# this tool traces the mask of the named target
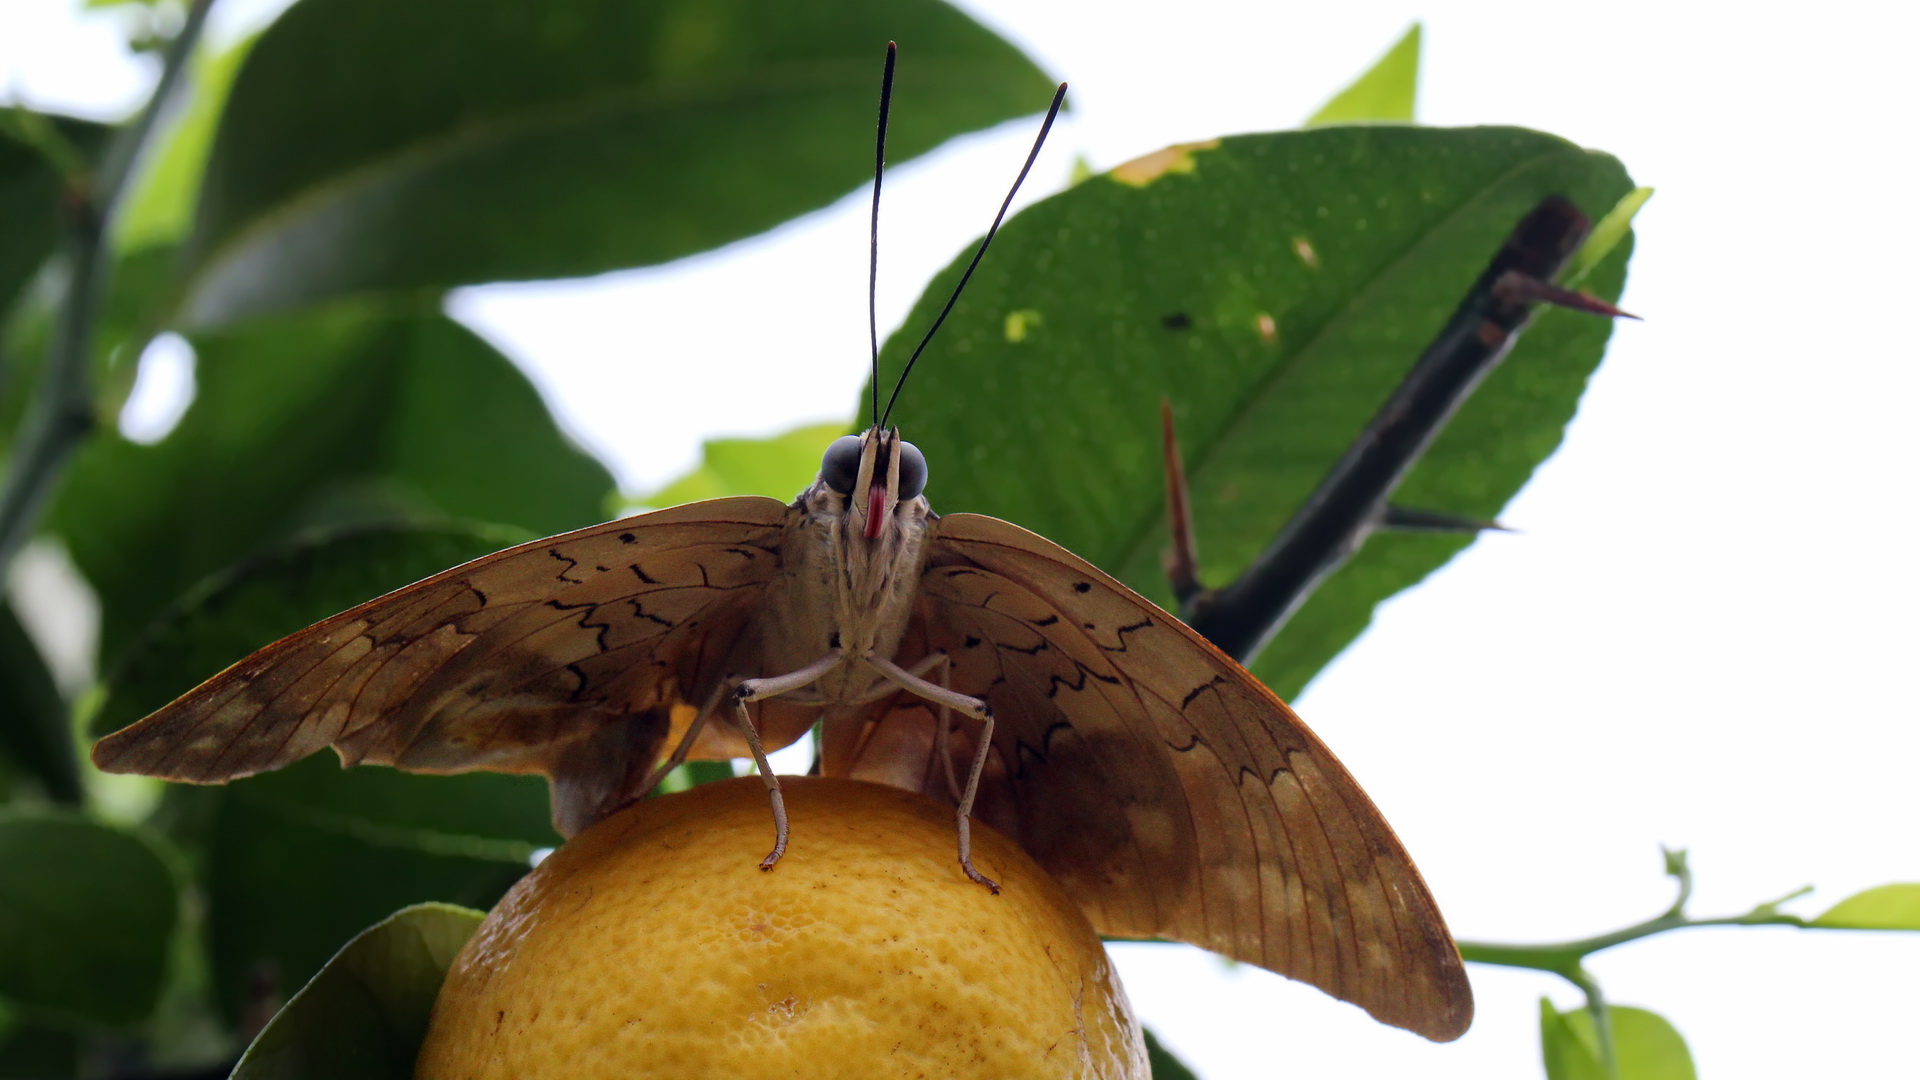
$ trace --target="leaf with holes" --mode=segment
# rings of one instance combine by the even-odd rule
[[[1509,128],[1437,129],[1359,126],[1243,136],[1157,152],[1035,204],[1010,221],[906,388],[893,419],[928,455],[935,509],[989,512],[1044,534],[1166,604],[1172,601],[1159,564],[1168,542],[1159,424],[1159,399],[1171,399],[1184,446],[1204,581],[1221,586],[1252,562],[1382,404],[1514,226],[1544,195],[1563,193],[1596,219],[1634,188],[1618,161],[1545,134]],[[1592,316],[1547,310],[1412,470],[1396,501],[1471,517],[1491,519],[1556,445],[1611,331]],[[1253,668],[1283,695],[1291,695],[1368,624],[1374,606],[1442,565],[1469,542],[1459,536],[1380,534],[1311,598]],[[965,257],[937,277],[882,355],[889,382],[957,280]],[[1601,296],[1617,296],[1631,243],[1619,244],[1585,282]]]

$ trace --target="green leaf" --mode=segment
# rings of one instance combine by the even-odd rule
[[[210,956],[217,1002],[230,1019],[242,1014],[249,985],[268,975],[287,987],[301,984],[357,929],[406,904],[440,901],[487,909],[529,869],[531,852],[560,842],[548,824],[546,786],[539,777],[476,773],[453,776],[415,776],[376,766],[344,769],[324,754],[275,772],[234,782],[219,792],[176,791],[176,801],[206,819],[203,839]]]
[[[18,1020],[10,1024],[0,1018],[0,1080],[45,1080],[80,1076],[82,1055],[79,1034],[73,1030]]]
[[[1170,604],[1159,561],[1167,542],[1158,403],[1168,396],[1178,418],[1205,581],[1230,582],[1272,538],[1377,411],[1522,216],[1549,193],[1602,213],[1633,188],[1619,162],[1545,134],[1510,128],[1437,129],[1363,126],[1244,136],[1156,153],[1037,203],[1008,222],[902,396],[894,419],[930,460],[928,492],[937,510],[987,512],[1037,531]],[[1602,319],[1547,310],[1412,471],[1396,501],[1490,520],[1557,444],[1611,331]],[[1375,605],[1443,564],[1470,541],[1445,534],[1379,534],[1301,609],[1254,670],[1289,697],[1367,625]],[[965,255],[936,278],[882,354],[887,386],[963,270]],[[1597,294],[1617,296],[1630,244],[1621,244],[1587,282]],[[1018,336],[1007,332],[1011,312],[1039,313]]]
[[[1302,125],[1309,128],[1333,125],[1372,122],[1412,123],[1414,119],[1423,26],[1416,21],[1405,33],[1372,67],[1328,101]]]
[[[1607,1012],[1618,1070],[1612,1080],[1695,1080],[1696,1074],[1690,1052],[1682,1036],[1666,1019],[1650,1011],[1625,1006],[1609,1006]],[[1584,1007],[1559,1013],[1544,997],[1541,1002],[1541,1024],[1543,1055],[1548,1080],[1608,1080],[1590,1014]]]
[[[62,228],[63,169],[81,165],[103,143],[109,127],[91,122],[11,107],[0,107],[0,239],[0,315],[4,315],[19,293],[57,246]],[[81,160],[64,162],[58,160],[69,155]]]
[[[1540,1024],[1543,1064],[1548,1080],[1611,1080],[1602,1064],[1590,1020],[1583,1028],[1575,1028],[1568,1018],[1581,1010],[1564,1013],[1557,1010],[1549,999],[1542,997],[1540,1001]]]
[[[40,652],[19,621],[10,604],[0,601],[0,757],[33,777],[49,800],[76,805],[82,796],[68,710]]]
[[[481,922],[484,913],[442,904],[422,904],[402,910],[353,938],[265,1027],[234,1069],[232,1080],[332,1080],[349,1076],[361,1080],[410,1080],[438,990],[456,955]]]
[[[806,426],[763,439],[727,438],[705,441],[702,462],[695,469],[657,491],[634,499],[636,503],[655,508],[699,500],[739,495],[762,495],[786,499],[811,484],[818,472],[822,454],[830,441],[848,432],[850,425],[841,422]]]
[[[123,250],[179,243],[187,236],[218,123],[227,101],[234,79],[255,38],[248,38],[214,55],[203,50],[192,60],[179,114],[160,135],[149,165],[143,166],[126,198],[126,205],[115,225],[115,243]]]
[[[1655,192],[1652,187],[1638,187],[1624,196],[1602,217],[1597,221],[1581,247],[1568,262],[1560,276],[1560,284],[1569,288],[1577,286],[1624,240],[1630,236],[1631,223],[1639,211]]]
[[[0,997],[29,1009],[103,1024],[126,1025],[143,1018],[154,1007],[176,918],[176,885],[168,866],[147,840],[73,816],[12,811],[0,816],[0,953]]]
[[[257,649],[356,604],[461,563],[533,537],[513,530],[457,523],[436,524],[373,524],[313,533],[263,553],[200,584],[148,630],[108,676],[105,699],[90,723],[95,734],[105,734],[131,724]]]
[[[103,598],[103,656],[114,661],[155,616],[202,579],[306,529],[356,522],[455,518],[496,523],[541,536],[599,521],[612,478],[559,431],[533,387],[511,363],[474,334],[441,315],[389,315],[337,308],[305,318],[267,321],[195,339],[197,397],[173,433],[153,446],[136,445],[109,434],[96,438],[77,458],[51,518],[78,565]]]
[[[1198,1080],[1197,1075],[1169,1051],[1164,1048],[1150,1030],[1143,1029],[1143,1033],[1151,1072],[1152,1080]]]
[[[1871,888],[1844,899],[1811,921],[1814,926],[1838,928],[1887,930],[1920,930],[1920,883],[1897,883]]]
[[[664,262],[764,230],[848,193],[868,175],[882,43],[892,36],[905,43],[889,146],[896,163],[925,152],[946,138],[1040,109],[1050,81],[1014,48],[954,9],[933,0],[839,0],[771,5],[685,0],[641,4],[613,0],[305,0],[265,30],[242,67],[213,149],[192,243],[196,274],[186,318],[201,325],[354,293],[428,289],[495,280],[572,276]]]

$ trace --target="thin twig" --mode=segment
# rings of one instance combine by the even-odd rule
[[[0,571],[4,569],[34,530],[68,462],[97,425],[89,370],[99,307],[106,292],[112,263],[107,230],[139,159],[172,95],[180,84],[213,0],[194,0],[179,34],[168,45],[158,85],[141,112],[113,136],[90,180],[69,176],[61,205],[66,221],[67,285],[49,342],[45,375],[0,484]]]
[[[1548,282],[1579,247],[1588,230],[1588,219],[1569,201],[1557,196],[1544,199],[1518,224],[1452,316],[1375,417],[1261,556],[1233,583],[1199,599],[1182,613],[1193,627],[1233,657],[1247,664],[1321,582],[1349,558],[1384,517],[1386,500],[1468,396],[1509,351],[1530,318],[1534,295],[1516,296],[1513,274]]]
[[[1677,882],[1676,899],[1663,914],[1613,932],[1556,944],[1534,945],[1510,945],[1459,941],[1458,948],[1463,960],[1493,965],[1525,968],[1558,974],[1579,989],[1585,997],[1587,1010],[1592,1021],[1602,1066],[1608,1076],[1618,1076],[1618,1062],[1609,1015],[1599,984],[1583,965],[1586,957],[1605,949],[1657,934],[1696,927],[1781,925],[1812,929],[1818,926],[1800,917],[1781,913],[1778,906],[1811,890],[1805,887],[1778,899],[1757,905],[1743,915],[1695,920],[1685,914],[1685,907],[1692,895],[1693,881],[1684,851],[1663,851],[1667,872]]]

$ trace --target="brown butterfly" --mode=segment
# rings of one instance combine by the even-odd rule
[[[767,754],[821,725],[819,772],[901,786],[956,805],[960,865],[970,879],[997,890],[970,862],[969,821],[976,816],[1016,839],[1076,897],[1103,935],[1184,940],[1303,981],[1429,1039],[1451,1040],[1468,1027],[1473,1003],[1460,958],[1427,887],[1386,821],[1338,760],[1272,692],[1184,624],[1069,551],[1005,521],[973,514],[934,515],[925,496],[926,460],[880,418],[868,431],[830,444],[817,479],[792,505],[761,497],[717,499],[639,515],[504,550],[375,599],[268,646],[93,749],[99,768],[211,784],[278,768],[331,745],[342,760],[434,774],[484,770],[549,776],[557,828],[568,836],[648,792],[682,760],[754,757],[770,792],[777,832],[769,870],[787,848],[788,820]],[[1062,85],[1019,178],[1024,179],[1062,102]],[[894,52],[890,45],[880,115],[882,157]],[[1007,212],[1004,203],[973,262],[975,266]]]

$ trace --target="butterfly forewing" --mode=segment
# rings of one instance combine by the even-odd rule
[[[347,763],[369,762],[431,773],[487,769],[506,772],[629,771],[630,762],[601,760],[613,752],[644,757],[640,772],[651,766],[674,713],[730,676],[728,653],[778,568],[778,545],[789,507],[769,498],[737,498],[694,504],[583,529],[486,556],[344,612],[257,652],[140,722],[99,742],[93,756],[100,768],[194,782],[218,782],[277,768],[331,744]],[[581,743],[606,726],[645,728],[601,737],[598,752]],[[556,797],[556,818],[587,819],[590,807],[564,813]],[[579,785],[580,791],[617,786],[617,778]]]
[[[1185,940],[1308,982],[1391,1023],[1440,1040],[1460,1035],[1471,1018],[1471,996],[1458,954],[1427,888],[1390,827],[1336,758],[1275,695],[1186,626],[1058,545],[997,519],[957,513],[936,521],[911,644],[951,655],[950,686],[992,704],[998,726],[977,814],[1012,834],[1080,900],[1101,933]],[[864,735],[865,745],[828,764],[860,776],[883,771],[897,784],[917,775],[922,791],[950,798],[941,763],[929,763],[933,710],[903,702]],[[963,731],[951,751],[963,779],[973,737]]]

